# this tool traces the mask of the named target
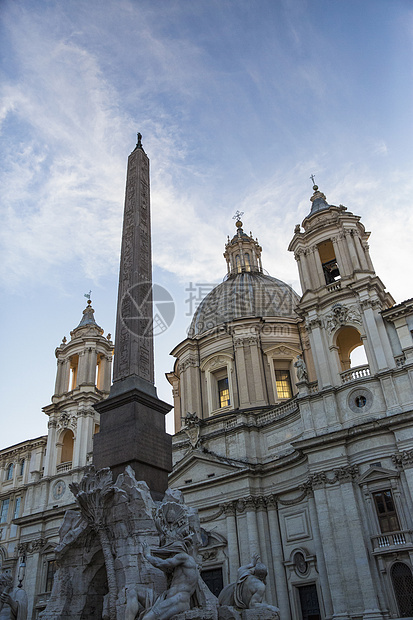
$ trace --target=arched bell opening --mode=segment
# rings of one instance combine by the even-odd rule
[[[66,429],[62,434],[58,446],[60,454],[58,456],[58,464],[71,463],[73,458],[74,440],[74,434],[72,430]]]
[[[347,326],[342,328],[337,332],[336,339],[336,345],[341,371],[345,371],[354,367],[367,364],[368,362],[363,342],[359,331],[355,328],[351,326]]]

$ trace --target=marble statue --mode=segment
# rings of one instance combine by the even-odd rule
[[[185,505],[182,492],[169,488],[161,501],[154,501],[146,482],[136,480],[132,468],[128,466],[114,483],[109,469],[96,471],[91,467],[80,482],[70,485],[80,512],[68,511],[60,530],[60,541],[55,550],[58,568],[48,604],[40,617],[45,620],[166,620],[178,615],[179,619],[218,620],[218,601],[201,579],[198,548],[202,545],[201,528],[197,511]]]
[[[20,587],[12,588],[12,580],[10,576],[4,573],[0,577],[0,620],[27,620],[28,608],[28,602],[26,593],[23,588]]]
[[[191,597],[195,592],[198,582],[199,573],[197,564],[193,557],[188,554],[184,544],[177,543],[167,548],[156,549],[156,554],[165,553],[170,557],[163,558],[152,555],[146,542],[142,543],[144,557],[155,567],[166,573],[172,572],[171,582],[169,588],[157,599],[152,607],[141,615],[142,620],[168,620],[176,614],[189,610],[191,607]]]
[[[259,561],[259,555],[254,555],[250,564],[238,568],[237,581],[225,587],[221,592],[218,599],[220,605],[234,607],[240,610],[255,609],[271,612],[271,618],[279,618],[279,609],[264,602],[265,584],[267,573],[267,567]]]
[[[308,381],[308,377],[306,365],[301,355],[297,355],[297,360],[294,364],[295,369],[296,367],[297,377],[299,382],[304,381]]]

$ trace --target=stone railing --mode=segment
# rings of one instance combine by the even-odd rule
[[[397,368],[400,368],[404,366],[406,359],[406,358],[404,354],[402,354],[394,357]]]
[[[67,462],[57,465],[57,473],[62,473],[68,471],[70,471],[72,468],[72,462]]]
[[[368,365],[361,365],[340,373],[342,383],[344,384],[349,382],[367,377],[371,375],[370,369]]]
[[[394,549],[404,548],[408,545],[410,548],[412,545],[412,535],[410,530],[403,530],[405,531],[400,531],[382,534],[372,537],[372,541],[373,551],[377,551],[384,550],[394,551]]]
[[[327,288],[328,292],[333,292],[341,289],[341,280],[339,280],[327,285]]]

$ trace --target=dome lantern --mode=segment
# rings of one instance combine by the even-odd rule
[[[243,224],[240,218],[242,213],[237,212],[233,219],[237,218],[236,224],[236,233],[231,240],[228,241],[225,247],[224,257],[227,262],[227,275],[230,276],[245,272],[256,272],[263,273],[261,258],[261,253],[262,249],[257,240],[252,237],[252,234],[248,235],[243,231]]]

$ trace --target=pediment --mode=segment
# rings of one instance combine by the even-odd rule
[[[395,470],[391,470],[377,466],[373,466],[368,469],[359,479],[359,484],[365,484],[383,480],[387,480],[392,479],[399,477],[399,473]]]
[[[225,476],[245,469],[247,465],[209,453],[203,452],[199,450],[191,450],[183,459],[174,466],[173,472],[169,478],[170,485],[177,486],[184,486],[188,484],[215,480],[222,476]]]

